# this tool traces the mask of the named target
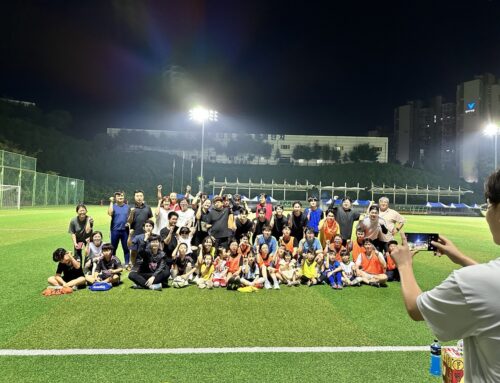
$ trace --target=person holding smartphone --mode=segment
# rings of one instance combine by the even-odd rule
[[[463,339],[464,347],[464,381],[469,382],[500,382],[500,305],[495,297],[500,293],[500,257],[486,263],[480,264],[464,254],[447,238],[441,235],[438,240],[430,243],[437,249],[434,255],[445,255],[453,262],[463,267],[454,271],[439,285],[430,291],[422,292],[414,274],[412,261],[414,253],[410,251],[404,234],[402,234],[402,244],[390,252],[399,269],[403,299],[409,316],[416,321],[425,321],[429,327],[439,340],[444,341]],[[486,219],[495,244],[500,245],[500,171],[495,171],[485,182],[485,194],[488,205]]]

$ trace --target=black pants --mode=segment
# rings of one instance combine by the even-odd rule
[[[387,242],[382,241],[378,239],[374,239],[376,240],[373,240],[373,244],[378,251],[383,253],[384,255],[387,250]]]
[[[130,272],[128,277],[139,286],[144,288],[148,288],[146,285],[146,281],[153,276],[153,273],[145,273],[133,271]],[[170,269],[165,269],[157,275],[154,280],[153,284],[161,283],[163,284],[167,284],[170,273]]]

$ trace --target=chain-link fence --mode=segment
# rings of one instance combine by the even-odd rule
[[[0,185],[13,185],[20,186],[21,190],[20,206],[36,206],[77,204],[84,201],[84,180],[77,179],[42,173],[36,171],[36,158],[0,150]],[[3,196],[0,194],[0,208],[7,207],[3,205]]]

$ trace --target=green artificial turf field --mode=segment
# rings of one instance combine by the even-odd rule
[[[42,297],[41,292],[46,286],[46,278],[55,272],[56,265],[51,259],[51,252],[58,247],[71,248],[71,240],[67,230],[70,218],[75,215],[73,207],[46,209],[23,209],[19,211],[0,211],[0,253],[3,296],[1,302],[0,349],[135,348],[176,348],[276,346],[304,347],[309,346],[422,346],[432,342],[433,336],[423,322],[414,322],[409,319],[403,306],[398,283],[392,283],[386,290],[366,286],[334,291],[325,286],[290,288],[246,294],[219,289],[199,290],[193,286],[180,290],[169,288],[160,292],[130,289],[131,283],[125,276],[124,284],[107,292],[80,291],[66,296]],[[432,381],[427,372],[429,356],[427,352],[380,352],[376,353],[296,353],[149,355],[0,357],[0,381],[67,382],[74,378],[80,382],[101,380],[167,382],[215,381],[248,382],[254,381],[291,382],[297,381],[384,382],[419,382]],[[405,231],[438,232],[447,236],[467,254],[482,262],[495,258],[496,251],[484,218],[409,216]],[[456,267],[446,258],[433,257],[431,253],[419,253],[415,259],[415,272],[422,289],[430,289],[444,279]],[[95,218],[95,229],[103,231],[105,238],[109,238],[109,220],[105,207],[91,206],[88,213]]]

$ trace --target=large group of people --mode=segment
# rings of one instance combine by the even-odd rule
[[[389,207],[389,200],[382,196],[376,205],[373,201],[365,212],[354,211],[350,197],[343,198],[338,206],[334,201],[324,212],[316,197],[309,198],[307,208],[299,201],[294,201],[290,214],[286,215],[283,205],[272,205],[265,194],[261,194],[255,209],[255,218],[251,220],[247,203],[238,195],[224,194],[224,189],[211,199],[207,194],[201,192],[193,196],[189,186],[181,199],[176,192],[163,196],[161,184],[157,189],[158,204],[154,209],[146,204],[143,190],[135,190],[133,204],[127,204],[124,192],[116,192],[110,199],[107,212],[111,219],[109,242],[105,242],[101,231],[94,229],[95,222],[89,215],[85,205],[79,204],[76,208],[77,216],[70,220],[69,231],[73,244],[73,252],[58,247],[53,254],[53,260],[58,263],[56,274],[48,279],[49,285],[70,287],[77,289],[91,284],[105,282],[115,286],[121,283],[122,274],[127,272],[133,288],[159,290],[170,285],[177,287],[195,285],[201,288],[226,287],[230,289],[279,289],[282,285],[290,286],[326,284],[337,290],[350,286],[370,285],[384,288],[388,282],[399,279],[397,268],[390,255],[390,249],[397,245],[394,236],[404,225],[404,218]],[[123,251],[123,263],[115,254],[120,245]],[[355,238],[351,237],[356,222]]]

